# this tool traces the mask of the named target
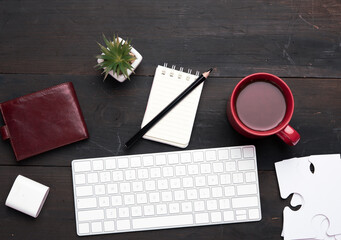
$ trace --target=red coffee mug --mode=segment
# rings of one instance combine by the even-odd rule
[[[287,85],[283,80],[276,76],[268,73],[255,73],[244,78],[237,84],[232,93],[227,107],[227,114],[229,121],[235,130],[241,134],[247,137],[252,138],[259,138],[269,136],[275,134],[286,143],[292,146],[297,144],[300,139],[299,133],[290,126],[288,125],[292,117],[294,109],[294,101],[293,96],[291,91]],[[241,90],[247,85],[256,81],[265,81],[269,82],[273,84],[279,89],[280,89],[285,99],[286,105],[286,111],[282,120],[277,126],[269,130],[263,131],[259,131],[252,129],[248,127],[239,119],[236,108],[236,101]],[[258,114],[262,114],[261,112]]]

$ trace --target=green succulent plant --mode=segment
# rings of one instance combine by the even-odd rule
[[[98,44],[100,47],[102,54],[95,57],[104,60],[95,66],[99,69],[103,69],[102,75],[105,72],[104,81],[108,75],[111,70],[118,75],[123,74],[126,78],[130,79],[128,74],[128,70],[133,71],[132,63],[136,58],[131,52],[132,47],[130,46],[131,40],[126,40],[123,44],[123,40],[119,41],[119,37],[114,35],[112,41],[107,39],[103,33],[103,37],[106,47],[99,43]]]

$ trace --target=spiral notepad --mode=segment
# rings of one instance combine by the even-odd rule
[[[145,134],[143,138],[171,145],[182,148],[186,148],[189,143],[194,122],[203,86],[203,82],[177,105]],[[198,78],[200,72],[196,72],[196,75],[191,74],[191,69],[184,73],[182,66],[179,70],[176,70],[174,65],[169,69],[166,64],[163,66],[158,66],[156,70],[143,121],[141,127],[143,127],[150,121],[192,83]]]

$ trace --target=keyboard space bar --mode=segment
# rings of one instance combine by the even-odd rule
[[[187,225],[193,224],[193,216],[191,215],[175,215],[177,216],[172,216],[156,217],[148,218],[134,219],[132,220],[133,228],[136,229],[143,229],[165,227],[171,227]]]

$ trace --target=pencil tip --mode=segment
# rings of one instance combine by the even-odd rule
[[[212,72],[213,68],[210,68],[208,71],[209,73]]]

